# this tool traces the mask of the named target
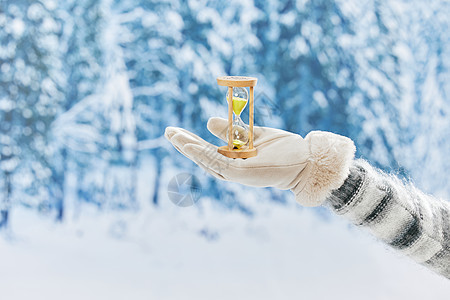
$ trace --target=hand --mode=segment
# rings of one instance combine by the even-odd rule
[[[254,126],[254,145],[257,150],[257,156],[246,159],[234,159],[223,156],[216,151],[218,147],[207,142],[196,135],[182,128],[166,127],[165,136],[178,151],[193,161],[214,177],[224,180],[236,182],[246,185],[260,187],[275,187],[281,189],[290,189],[295,195],[298,202],[305,206],[318,206],[327,198],[332,190],[340,187],[348,175],[349,167],[354,155],[355,147],[351,140],[342,136],[327,132],[315,131],[311,132],[303,139],[300,135],[277,129]],[[208,122],[207,127],[211,133],[226,142],[227,120],[219,118],[211,118]]]

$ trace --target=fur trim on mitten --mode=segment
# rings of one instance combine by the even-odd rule
[[[316,131],[311,131],[305,138],[309,145],[310,155],[307,168],[308,172],[307,176],[302,176],[305,180],[299,185],[293,189],[296,199],[301,205],[308,206],[320,206],[326,198],[330,195],[332,190],[339,188],[342,185],[349,174],[349,169],[355,153],[356,148],[352,140],[346,137],[328,132]]]

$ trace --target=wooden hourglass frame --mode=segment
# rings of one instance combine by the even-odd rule
[[[230,158],[249,158],[257,155],[257,150],[253,144],[254,136],[253,132],[254,118],[254,88],[257,83],[257,78],[242,76],[224,76],[216,78],[219,86],[228,86],[228,129],[228,145],[224,146],[218,148],[218,152],[223,155]],[[232,132],[233,124],[233,87],[249,88],[249,121],[248,144],[249,145],[236,150],[233,146],[233,136]]]

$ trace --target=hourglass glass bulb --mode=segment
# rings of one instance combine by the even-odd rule
[[[234,87],[233,89],[232,98],[233,104],[232,102],[233,111],[236,116],[240,116],[242,112],[246,106],[248,101],[248,93],[246,89],[241,87]],[[229,92],[227,91],[226,98],[228,102],[229,96]]]
[[[248,134],[249,130],[247,125],[243,122],[240,116],[243,110],[246,106],[248,101],[248,93],[246,89],[241,87],[233,87],[232,99],[233,103],[232,104],[234,116],[233,115],[232,132],[232,143],[234,149],[239,149],[244,146],[248,143]],[[229,98],[229,94],[227,92],[227,102]],[[228,138],[228,131],[227,133],[227,140]]]
[[[239,149],[247,144],[249,139],[248,134],[249,130],[247,125],[243,122],[240,116],[235,116],[235,117],[232,124],[232,138],[233,148],[235,149]]]

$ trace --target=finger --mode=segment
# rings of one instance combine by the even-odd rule
[[[267,168],[264,166],[258,166],[252,167],[256,162],[250,163],[250,161],[259,159],[255,157],[244,160],[240,159],[232,159],[224,156],[217,152],[217,148],[213,151],[206,151],[203,148],[193,144],[188,144],[183,147],[183,151],[198,165],[204,168],[209,173],[217,174],[222,177],[221,179],[228,181],[233,181],[252,186],[266,186],[266,182],[268,182],[267,177],[272,177],[271,172],[267,172]],[[264,179],[262,183],[261,182],[262,177]]]
[[[175,149],[188,158],[192,160],[182,149],[185,144],[190,143],[201,145],[205,147],[210,144],[199,137],[192,133],[182,128],[172,127],[167,127],[164,134],[167,139],[171,142]]]
[[[274,139],[275,138],[292,135],[294,134],[283,130],[266,127],[254,126],[254,135],[255,137],[254,142],[256,146]],[[228,121],[229,120],[217,117],[213,117],[208,120],[207,127],[210,132],[217,137],[226,142],[227,140]]]
[[[189,158],[183,151],[182,148],[184,145],[183,143],[179,142],[175,139],[175,140],[174,142],[173,137],[177,136],[176,135],[176,134],[171,138],[170,137],[169,141],[177,151],[178,151],[185,156]]]
[[[202,167],[209,172],[210,171],[219,175],[225,180],[230,180],[225,174],[227,169],[229,169],[232,159],[226,157],[217,152],[217,147],[213,146],[205,148],[200,146],[196,144],[187,144],[181,149],[185,154],[197,164]]]
[[[166,139],[170,141],[170,140],[174,134],[175,135],[178,132],[180,128],[176,127],[172,127],[168,126],[170,127],[166,127],[164,135]]]
[[[207,167],[201,163],[199,162],[195,163],[200,167],[207,173],[218,179],[223,180],[227,180],[220,174],[219,174],[213,170]]]
[[[198,145],[198,146],[202,145],[203,148],[214,147],[208,143],[197,136],[192,134],[186,130],[184,130],[181,128],[171,128],[167,127],[165,134],[166,137],[179,152],[198,165],[206,172],[214,177],[218,179],[224,180],[224,177],[201,163],[196,161],[195,157],[191,156],[183,150],[184,146],[189,143]]]
[[[167,140],[168,138],[169,142],[172,138],[174,136],[179,133],[183,133],[190,136],[194,139],[201,143],[207,142],[201,138],[193,133],[183,128],[177,127],[167,127],[164,134]]]
[[[180,149],[182,149],[184,145],[189,144],[196,144],[200,146],[206,147],[213,146],[199,137],[195,135],[187,133],[187,132],[180,131],[174,135],[170,140],[172,144]]]

